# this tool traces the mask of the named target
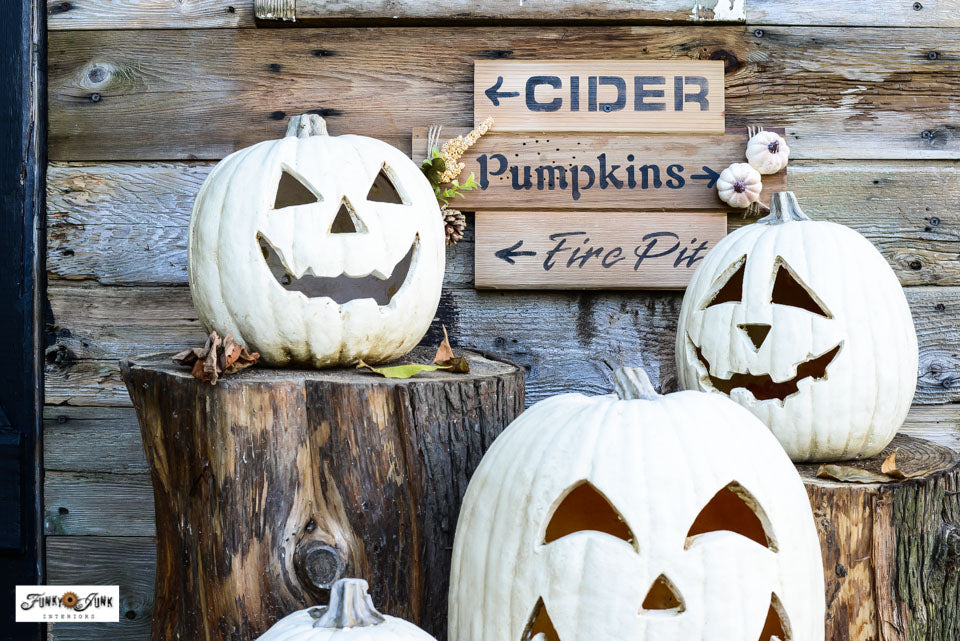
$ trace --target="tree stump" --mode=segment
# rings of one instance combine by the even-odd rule
[[[821,541],[826,581],[826,640],[832,641],[956,641],[960,636],[960,457],[952,450],[921,439],[899,435],[881,455],[873,459],[843,464],[879,473],[882,460],[895,450],[899,469],[905,473],[926,471],[915,478],[900,481],[863,484],[816,478],[819,465],[799,465],[811,501]]]
[[[473,471],[490,443],[524,409],[523,369],[468,352],[471,374],[434,372],[406,380],[386,379],[355,369],[313,371],[254,368],[211,385],[197,381],[164,354],[122,363],[122,372],[138,416],[154,488],[157,538],[157,573],[151,641],[252,641],[283,616],[304,607],[327,602],[330,586],[342,576],[367,579],[375,602],[383,612],[411,620],[439,638],[444,638],[450,554],[461,499]],[[434,353],[420,348],[407,359],[428,363]]]

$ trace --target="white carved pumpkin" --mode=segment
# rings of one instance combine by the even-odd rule
[[[455,536],[449,597],[449,638],[453,641],[804,641],[824,641],[824,585],[819,544],[809,501],[798,473],[767,428],[748,412],[722,396],[686,391],[658,397],[642,370],[625,369],[615,373],[616,395],[591,397],[570,393],[543,400],[527,410],[498,437],[481,461],[466,491]]]
[[[786,167],[788,163],[790,150],[784,138],[775,132],[767,131],[760,131],[749,139],[746,150],[746,157],[749,164],[761,174],[773,174],[777,173]]]
[[[917,378],[918,344],[908,304],[895,274],[872,244],[854,230],[832,222],[813,221],[803,214],[792,192],[778,192],[771,200],[771,215],[728,235],[709,252],[688,285],[679,318],[676,353],[681,388],[725,393],[765,422],[794,461],[823,461],[875,456],[891,441],[911,405]]]
[[[356,135],[328,136],[322,118],[310,114],[292,119],[284,139],[263,142],[229,155],[212,170],[196,198],[189,233],[189,274],[193,302],[205,329],[232,334],[271,365],[310,364],[316,366],[387,361],[404,355],[421,340],[435,314],[441,292],[445,254],[442,218],[431,186],[415,164],[400,151],[381,141]]]
[[[758,171],[746,163],[734,163],[722,171],[717,180],[716,188],[720,199],[731,206],[738,208],[744,208],[759,200],[762,189],[762,177]]]
[[[380,614],[376,609],[368,592],[368,584],[364,579],[339,579],[331,588],[329,605],[309,608],[292,613],[279,621],[257,639],[261,641],[436,641],[433,637],[415,625],[402,619]]]

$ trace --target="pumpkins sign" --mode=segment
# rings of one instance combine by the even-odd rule
[[[449,639],[460,641],[824,641],[824,604],[822,561],[810,504],[798,473],[769,430],[746,410],[721,395],[687,391],[657,396],[642,369],[622,369],[615,374],[616,394],[596,397],[564,393],[531,406],[498,437],[480,463],[466,491],[455,535],[449,602]]]
[[[434,316],[439,300],[444,269],[444,232],[438,204],[428,180],[405,154],[384,142],[357,135],[328,136],[323,118],[309,113],[292,119],[284,139],[263,142],[228,156],[213,169],[196,197],[189,232],[189,278],[194,305],[204,326],[223,335],[231,333],[271,365],[308,364],[316,366],[387,361],[403,356],[422,338]]]
[[[794,461],[823,461],[875,456],[891,441],[911,405],[917,378],[918,344],[908,304],[895,274],[871,243],[852,229],[832,222],[812,221],[802,212],[792,192],[778,192],[771,198],[771,215],[726,237],[708,254],[693,277],[684,297],[678,327],[676,353],[680,385],[684,388],[725,394],[760,418],[769,427]]]

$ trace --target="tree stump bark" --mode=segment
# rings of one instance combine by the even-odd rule
[[[307,606],[326,603],[330,586],[340,577],[365,578],[380,611],[413,621],[436,636],[444,639],[450,554],[459,508],[469,478],[491,441],[523,410],[524,388],[522,368],[468,353],[471,374],[432,373],[398,381],[351,369],[312,371],[253,368],[212,385],[198,381],[164,355],[122,363],[122,372],[138,416],[154,487],[157,537],[157,572],[152,641],[252,641],[284,615]],[[433,351],[412,353],[409,359],[428,363]]]
[[[821,541],[826,581],[826,640],[831,641],[956,641],[960,636],[960,456],[951,450],[922,439],[899,435],[879,457],[846,465],[879,473],[882,460],[895,450],[899,469],[906,473],[926,471],[913,479],[892,482],[863,484],[816,478],[818,465],[799,465],[811,501]]]

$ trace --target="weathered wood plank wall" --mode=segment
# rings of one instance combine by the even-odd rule
[[[790,169],[791,186],[812,215],[853,226],[876,244],[907,288],[922,347],[917,399],[905,430],[960,449],[960,133],[960,0],[882,0],[867,11],[856,0],[665,0],[639,4],[622,0],[527,1],[524,5],[493,0],[463,4],[368,0],[298,1],[298,29],[273,29],[273,20],[254,20],[254,0],[51,0],[49,57],[50,147],[47,246],[49,316],[44,434],[47,555],[50,582],[120,582],[123,618],[118,626],[57,625],[53,637],[63,640],[104,639],[147,641],[153,581],[152,495],[135,418],[119,377],[118,360],[137,353],[178,349],[202,337],[186,286],[186,227],[194,194],[216,160],[239,147],[281,134],[286,116],[319,109],[335,133],[365,133],[410,150],[410,128],[437,122],[453,127],[472,123],[472,60],[476,58],[586,57],[723,59],[726,63],[727,125],[786,125],[795,160]],[[439,314],[458,344],[501,354],[528,367],[528,403],[564,390],[605,391],[612,365],[643,361],[666,390],[674,386],[672,356],[678,293],[477,293],[472,288],[472,233],[464,242],[449,250],[445,290]],[[490,16],[507,17],[511,26],[492,25]],[[749,222],[732,215],[730,228]]]

